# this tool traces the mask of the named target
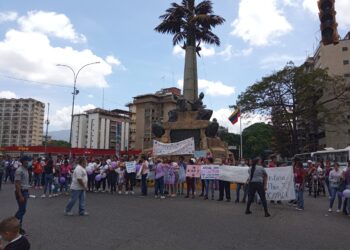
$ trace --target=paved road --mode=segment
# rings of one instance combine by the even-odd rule
[[[207,201],[197,198],[193,200],[181,197],[163,200],[156,200],[151,196],[145,198],[138,196],[115,196],[105,193],[97,194],[88,194],[87,201],[87,206],[90,216],[86,217],[67,217],[63,216],[63,209],[69,197],[64,196],[48,199],[35,198],[29,200],[28,211],[25,217],[24,226],[29,233],[29,239],[34,250],[115,249],[257,249],[279,250],[284,249],[349,249],[350,237],[350,217],[335,213],[327,214],[327,198],[306,198],[306,210],[302,212],[297,211],[287,205],[268,204],[272,217],[264,218],[262,209],[254,204],[252,209],[253,215],[244,215],[245,205],[213,201]],[[0,219],[13,215],[16,209],[16,205],[13,195],[13,185],[5,184],[0,192]]]

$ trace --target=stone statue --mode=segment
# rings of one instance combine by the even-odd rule
[[[152,132],[155,137],[158,138],[162,137],[164,135],[165,131],[163,127],[160,123],[153,123],[152,126]]]
[[[206,129],[205,133],[207,137],[214,138],[216,137],[218,132],[219,126],[218,121],[217,123],[217,119],[214,118],[212,122],[210,122],[208,127]]]

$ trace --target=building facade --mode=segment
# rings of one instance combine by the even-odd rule
[[[73,116],[72,145],[73,148],[103,149],[114,149],[118,152],[130,149],[129,148],[129,130],[130,116],[129,112],[121,110],[115,110],[109,111],[97,108],[97,109],[88,110],[83,114],[78,114]]]
[[[150,149],[153,145],[152,124],[156,122],[161,123],[168,120],[168,112],[176,108],[176,101],[174,97],[178,97],[181,96],[181,90],[177,88],[173,87],[160,90],[153,94],[140,95],[133,98],[134,99],[132,103],[127,104],[127,106],[131,115],[130,126],[130,133],[129,137],[131,149],[139,150]]]
[[[43,137],[43,124],[44,120],[45,104],[36,100],[30,98],[28,99],[10,99],[0,98],[0,146],[4,147],[9,146],[37,146],[42,145]]]
[[[342,76],[350,88],[350,31],[343,39],[339,40],[339,43],[325,46],[321,42],[314,55],[306,60],[305,65],[306,70],[311,70],[317,68],[327,69],[329,75],[334,76]],[[344,106],[341,111],[348,122],[330,123],[324,123],[319,130],[318,134],[313,136],[318,136],[318,145],[319,149],[330,147],[337,149],[344,148],[350,145],[350,112],[349,107]],[[338,106],[335,102],[327,104],[327,109],[333,110],[331,109],[336,106],[338,110]],[[324,95],[330,96],[332,93],[324,93]]]

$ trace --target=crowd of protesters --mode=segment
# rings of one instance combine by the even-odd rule
[[[249,167],[249,177],[246,183],[237,183],[235,203],[247,203],[245,214],[249,214],[252,201],[263,205],[266,217],[270,216],[265,195],[267,188],[267,176],[265,168],[279,167],[273,155],[268,163],[259,158],[251,160],[242,160],[237,162],[232,159],[214,159],[210,157],[196,159],[192,158],[185,160],[184,156],[174,157],[151,158],[143,156],[137,158],[124,156],[120,158],[116,157],[78,158],[77,159],[59,156],[55,159],[49,156],[32,159],[26,156],[16,159],[0,156],[0,191],[2,183],[14,183],[18,210],[14,217],[18,218],[20,234],[25,234],[22,225],[23,217],[26,211],[26,206],[29,195],[29,189],[35,189],[35,193],[40,192],[42,198],[50,198],[63,194],[67,195],[71,192],[71,197],[65,210],[65,215],[74,215],[71,211],[75,203],[79,198],[79,215],[89,215],[85,210],[85,198],[86,192],[97,193],[103,193],[107,192],[113,195],[135,195],[135,186],[140,186],[141,196],[148,196],[148,181],[154,181],[154,198],[161,199],[180,197],[189,198],[201,197],[205,200],[214,200],[215,192],[219,191],[218,201],[231,201],[231,189],[230,182],[219,180],[208,180],[186,176],[187,165],[225,165]],[[340,170],[338,162],[332,165],[329,161],[316,163],[309,161],[306,167],[296,158],[293,165],[294,173],[296,199],[288,202],[300,211],[304,210],[304,194],[307,187],[310,195],[316,197],[322,193],[329,196],[329,205],[328,212],[332,212],[334,203],[338,199],[336,212],[350,215],[350,200],[343,196],[343,191],[350,191],[350,160],[346,169]],[[135,165],[134,171],[128,171],[127,165],[131,163]],[[242,190],[244,195],[240,200]],[[282,204],[281,200],[276,202]]]

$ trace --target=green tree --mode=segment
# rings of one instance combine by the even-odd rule
[[[238,103],[243,113],[263,114],[270,117],[274,128],[281,134],[289,137],[289,149],[289,156],[293,155],[301,150],[299,146],[301,131],[309,131],[309,135],[315,135],[311,138],[303,138],[303,140],[308,140],[309,148],[317,148],[318,142],[319,127],[326,123],[345,122],[342,106],[349,106],[350,102],[350,91],[342,77],[330,77],[325,69],[317,69],[307,73],[303,67],[297,67],[291,62],[285,66],[285,68],[266,77],[251,86],[238,97]],[[276,141],[280,139],[277,132]]]
[[[173,44],[174,46],[183,42],[183,48],[186,54],[185,59],[184,82],[184,87],[183,94],[185,99],[191,102],[195,101],[198,97],[198,87],[197,64],[196,53],[199,53],[201,49],[200,46],[201,42],[211,44],[220,45],[220,39],[212,31],[213,28],[224,23],[224,18],[213,14],[212,1],[203,1],[196,5],[195,4],[195,0],[183,0],[181,4],[172,3],[170,8],[167,9],[165,14],[160,16],[161,22],[155,29],[157,32],[169,34],[173,34]]]
[[[273,127],[270,125],[263,123],[256,123],[244,129],[242,134],[243,140],[243,152],[244,158],[253,158],[259,156],[263,154],[265,150],[269,150],[271,149],[273,134]]]
[[[69,142],[68,142],[61,140],[50,140],[52,141],[48,141],[48,146],[57,147],[70,147],[70,146]]]

